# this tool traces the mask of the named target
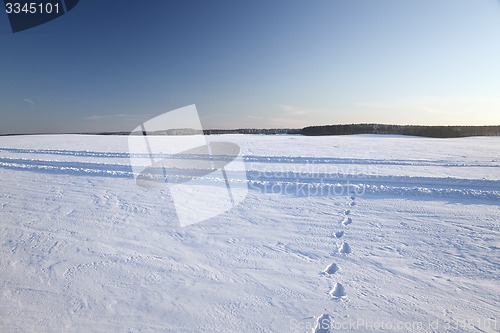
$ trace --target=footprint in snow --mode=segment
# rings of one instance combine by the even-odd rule
[[[333,298],[339,299],[342,298],[346,297],[346,294],[344,286],[340,283],[336,283],[332,289],[330,290],[329,295]]]
[[[336,238],[340,238],[344,236],[344,231],[340,230],[342,231],[339,231],[335,232],[335,236]]]
[[[345,214],[346,216],[350,214],[350,210],[345,210],[344,212],[344,216]]]
[[[356,204],[355,200],[354,202],[353,200],[350,204],[350,206],[355,206]]]
[[[339,249],[338,250],[339,253],[342,254],[347,254],[351,253],[351,249],[348,243],[347,242],[343,242]]]
[[[331,275],[336,273],[336,272],[340,270],[340,268],[336,263],[333,263],[328,266],[328,268],[327,266],[323,272],[325,274]]]
[[[346,226],[352,223],[352,219],[350,217],[346,217],[342,222],[343,225]]]
[[[313,330],[313,333],[329,333],[331,332],[330,328],[332,327],[332,320],[329,314],[321,314],[323,315],[319,316],[316,322],[315,326]]]

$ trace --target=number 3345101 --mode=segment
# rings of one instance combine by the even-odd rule
[[[24,4],[18,3],[10,3],[5,3],[6,9],[6,13],[9,14],[13,13],[18,14],[22,13],[25,14],[44,14],[59,13],[59,3],[52,4],[52,3],[22,3]]]

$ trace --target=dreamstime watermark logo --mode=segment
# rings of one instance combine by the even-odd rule
[[[149,120],[136,128],[128,138],[128,144],[131,164],[137,185],[148,188],[164,188],[169,190],[181,227],[200,222],[219,215],[230,210],[242,201],[246,197],[248,190],[245,167],[240,147],[235,143],[210,140],[204,134],[195,105],[191,105],[168,112]]]
[[[366,185],[362,184],[352,184],[348,181],[341,183],[332,183],[322,179],[317,182],[311,183],[302,182],[299,178],[292,181],[283,182],[277,181],[269,181],[249,182],[249,188],[261,193],[269,193],[308,198],[320,196],[354,196],[358,197],[364,195],[366,190]]]
[[[363,173],[359,170],[348,165],[341,166],[335,165],[319,165],[315,162],[311,163],[307,158],[302,161],[298,161],[299,164],[294,164],[290,167],[282,166],[265,166],[261,168],[257,165],[250,164],[249,180],[249,188],[260,193],[271,193],[310,198],[320,196],[362,196],[366,194],[367,186],[365,182],[368,178],[367,174]],[[370,172],[369,168],[365,168],[364,172]],[[377,177],[375,173],[372,179]]]

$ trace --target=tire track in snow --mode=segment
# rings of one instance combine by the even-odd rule
[[[130,165],[83,162],[68,162],[44,160],[24,159],[0,158],[0,168],[12,170],[25,171],[53,174],[65,174],[79,176],[98,176],[124,178],[133,178],[133,173]]]
[[[487,167],[500,168],[500,164],[493,164],[495,161],[487,163],[468,163],[461,161],[440,160],[418,159],[392,159],[394,160],[380,159],[346,158],[318,157],[280,156],[245,155],[243,158],[245,162],[262,163],[291,164],[323,164],[376,165],[421,166],[465,167]],[[100,158],[116,158],[129,159],[131,155],[127,152],[109,152],[85,150],[44,149],[26,149],[20,148],[0,147],[0,152],[5,152],[15,154],[50,155],[67,156],[74,156]],[[163,154],[154,154],[153,158],[175,158],[175,155]],[[150,158],[150,154],[134,154],[134,157]],[[186,159],[186,154],[181,157]],[[193,154],[193,158],[198,157]]]
[[[230,179],[236,181],[247,178],[248,188],[264,193],[280,193],[295,196],[318,196],[341,195],[348,190],[365,194],[407,195],[454,197],[469,197],[490,200],[500,201],[500,181],[492,180],[427,177],[356,175],[315,173],[285,172],[272,173],[256,170],[250,170],[236,179]],[[36,172],[50,174],[61,174],[79,176],[92,176],[133,179],[134,175],[131,165],[125,164],[88,162],[60,161],[1,157],[0,162],[0,169]],[[172,170],[168,178],[181,179],[191,172],[187,169],[182,170]],[[221,179],[214,177],[205,177],[204,181],[209,185],[220,186]],[[357,203],[353,200],[349,205],[353,206]]]

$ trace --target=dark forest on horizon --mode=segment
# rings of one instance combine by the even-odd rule
[[[434,126],[412,125],[397,125],[375,124],[346,124],[344,125],[335,125],[313,126],[305,127],[301,129],[286,128],[274,129],[236,129],[232,130],[222,129],[216,129],[204,130],[203,134],[207,135],[222,134],[260,134],[267,135],[290,134],[299,134],[309,136],[344,135],[363,134],[401,135],[412,136],[417,136],[439,138],[450,138],[476,136],[500,136],[500,125],[494,126]],[[167,131],[161,134],[171,135],[194,134],[202,134],[188,131],[181,129]]]
[[[197,135],[201,134],[210,135],[235,134],[283,135],[287,134],[311,136],[321,136],[344,135],[367,134],[394,135],[415,136],[437,138],[452,138],[476,136],[500,136],[500,125],[472,126],[460,126],[456,125],[444,126],[404,125],[370,124],[340,124],[336,125],[312,126],[301,128],[279,128],[257,129],[253,128],[231,129],[217,129],[197,130],[186,128],[170,129],[162,131],[148,132],[147,135]],[[95,132],[69,133],[65,132],[55,133],[24,133],[0,134],[0,136],[31,135],[64,134],[97,135],[142,135],[145,133],[139,132],[124,132]]]

